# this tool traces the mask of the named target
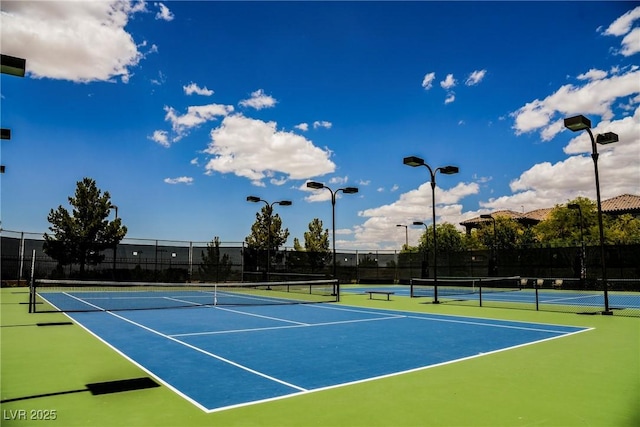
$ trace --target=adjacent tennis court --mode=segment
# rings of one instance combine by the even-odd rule
[[[74,321],[202,410],[211,412],[343,386],[416,371],[587,331],[589,328],[384,310],[323,303],[319,304],[214,305],[156,310],[99,311],[67,313]],[[95,306],[98,296],[92,291],[86,303]],[[64,292],[75,301],[81,300],[83,295]],[[175,297],[163,295],[163,299],[184,299],[184,294]],[[54,299],[55,293],[46,293],[47,297]]]

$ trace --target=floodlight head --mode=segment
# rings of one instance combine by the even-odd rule
[[[587,118],[581,115],[576,116],[564,119],[564,124],[565,128],[575,132],[576,131],[584,130],[590,128],[591,128],[591,121]]]
[[[306,183],[307,188],[317,189],[321,189],[324,188],[324,184],[323,184],[319,182],[310,181]]]
[[[414,167],[421,166],[425,164],[424,159],[421,158],[416,156],[408,156],[410,157],[405,157],[403,160],[403,164]]]
[[[347,187],[343,189],[342,188],[343,193],[347,194],[351,194],[358,193],[358,188],[354,187]]]
[[[448,174],[446,175],[455,174],[459,172],[459,168],[455,166],[446,166],[439,169],[442,174]]]
[[[288,200],[285,200],[276,202],[278,204],[282,206],[288,206],[292,205],[292,202]]]
[[[11,129],[5,128],[1,128],[0,134],[2,140],[10,140],[11,138]]]
[[[415,221],[414,220],[413,225],[425,225],[424,222],[419,221]]]
[[[2,54],[0,54],[1,57],[0,62],[0,69],[2,74],[7,74],[16,76],[20,77],[24,77],[26,68],[26,61],[25,59]]]
[[[607,132],[603,134],[598,134],[596,137],[596,142],[599,144],[604,145],[614,143],[619,141],[618,136],[618,135],[612,132]]]
[[[5,173],[5,169],[6,169],[5,165],[0,165],[0,174],[4,174]]]
[[[490,214],[483,214],[479,216],[481,217],[479,218],[486,219],[493,219],[493,216]]]
[[[566,206],[570,209],[578,209],[578,210],[580,209],[580,205],[576,203],[571,203]]]
[[[247,196],[246,200],[250,202],[259,202],[262,200],[258,197],[254,196]]]

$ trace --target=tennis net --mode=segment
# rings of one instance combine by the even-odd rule
[[[435,279],[423,279],[415,278],[411,280],[411,297],[447,297],[454,296],[459,299],[467,297],[471,299],[476,299],[483,293],[501,292],[516,291],[522,289],[521,280],[520,276],[513,276],[509,277],[486,277],[464,278],[453,278],[447,277]]]
[[[41,279],[33,282],[30,291],[30,312],[55,311],[73,312],[86,311],[109,311],[196,307],[200,306],[233,305],[273,305],[336,302],[339,300],[339,292],[335,293],[334,289],[339,286],[337,280],[330,279],[320,280],[251,283],[181,283],[125,282],[64,280]]]

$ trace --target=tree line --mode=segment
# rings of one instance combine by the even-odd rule
[[[569,203],[573,209],[565,205],[556,205],[546,219],[533,226],[527,226],[516,220],[505,216],[494,216],[495,228],[492,220],[483,221],[469,233],[459,231],[452,223],[439,224],[436,228],[438,251],[460,251],[480,249],[512,249],[538,247],[569,247],[583,244],[590,246],[599,244],[599,233],[596,204],[587,198],[579,197]],[[50,233],[44,233],[44,252],[63,266],[73,264],[79,265],[79,274],[83,276],[86,265],[97,265],[105,259],[104,251],[111,248],[115,249],[127,233],[127,228],[117,216],[109,220],[112,211],[116,208],[108,191],[102,192],[91,177],[78,181],[74,196],[67,198],[73,209],[70,213],[63,205],[51,210],[48,216]],[[290,234],[288,229],[283,227],[282,218],[267,204],[257,214],[249,235],[245,239],[247,256],[257,269],[267,270],[267,263],[276,264],[282,255],[279,250],[286,242]],[[329,231],[318,218],[314,218],[309,224],[302,241],[294,237],[294,250],[298,255],[299,262],[309,267],[311,272],[320,271],[331,262],[331,252],[329,248]],[[640,244],[640,218],[626,214],[618,216],[604,215],[605,244],[625,245]],[[231,262],[228,255],[221,253],[219,237],[214,237],[203,252],[199,272],[203,277],[216,277],[227,276],[231,270]],[[429,225],[421,236],[418,246],[403,246],[402,252],[427,252],[433,250],[433,225]]]

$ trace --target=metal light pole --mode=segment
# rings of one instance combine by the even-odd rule
[[[413,225],[421,225],[425,227],[425,237],[424,256],[423,263],[421,267],[421,278],[427,278],[428,274],[427,273],[427,265],[428,260],[427,253],[426,236],[428,229],[428,225],[423,222],[419,221],[415,221],[414,220]]]
[[[584,237],[584,224],[582,212],[580,204],[574,203],[566,205],[570,209],[578,210],[580,221],[580,238],[581,242],[580,265],[580,278],[583,282],[586,278],[586,253]]]
[[[270,281],[270,260],[271,238],[271,225],[272,219],[273,205],[277,204],[283,206],[288,206],[292,205],[292,202],[287,200],[278,201],[270,203],[258,197],[254,196],[247,196],[246,200],[250,202],[263,202],[267,205],[269,209],[268,213],[267,228],[268,228],[267,235],[267,265],[266,267],[267,281]]]
[[[599,180],[598,165],[597,161],[599,156],[596,143],[603,145],[618,142],[618,135],[612,132],[608,132],[603,134],[598,134],[595,138],[591,130],[591,121],[582,115],[576,116],[564,119],[564,126],[568,129],[575,132],[585,129],[588,133],[591,141],[592,151],[592,158],[594,163],[597,205],[599,231],[601,263],[605,310],[602,314],[610,315],[614,313],[609,309],[608,287],[605,260],[604,235],[601,201]]]
[[[493,222],[493,234],[491,256],[491,264],[489,270],[489,276],[497,276],[497,250],[496,252],[497,244],[496,220],[492,215],[488,214],[482,214],[479,218],[487,219],[491,219]]]
[[[436,222],[435,199],[435,188],[436,184],[435,175],[439,171],[443,174],[448,174],[446,175],[454,174],[459,172],[459,168],[455,166],[448,166],[436,168],[435,170],[425,163],[423,159],[415,156],[410,156],[403,159],[404,164],[412,167],[425,166],[429,171],[431,179],[432,197],[432,214],[433,230],[434,252],[434,299],[433,303],[439,303],[437,295],[437,243]]]
[[[309,188],[314,189],[325,189],[329,190],[331,194],[332,212],[332,246],[333,260],[332,265],[333,273],[333,278],[337,280],[336,250],[335,245],[336,240],[335,237],[335,212],[336,196],[338,192],[342,192],[345,194],[354,194],[359,192],[358,187],[350,187],[340,188],[334,191],[329,187],[319,182],[310,181],[305,185]],[[334,294],[338,295],[337,294],[337,290],[334,285]]]
[[[398,227],[404,227],[405,229],[405,247],[408,251],[408,227],[407,225],[403,225],[399,224],[395,226]]]
[[[117,244],[118,243],[114,242],[113,253],[113,279],[116,280],[116,262]],[[118,206],[112,204],[109,209],[114,209],[115,211],[115,218],[117,221],[118,217]]]

